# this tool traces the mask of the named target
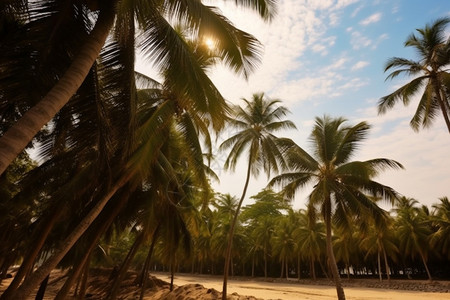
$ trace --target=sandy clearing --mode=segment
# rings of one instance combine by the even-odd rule
[[[311,285],[303,285],[292,283],[279,283],[255,281],[251,280],[241,281],[230,279],[228,286],[228,293],[237,293],[241,295],[246,295],[264,299],[303,300],[317,300],[336,299],[336,292],[335,288],[327,286]],[[433,300],[450,300],[450,293],[434,293],[424,292],[367,288],[345,287],[346,299],[351,300],[422,300],[426,299]],[[197,283],[201,284],[206,288],[211,288],[222,291],[222,277],[217,277],[195,276],[183,274],[176,274],[174,284],[178,286]],[[151,274],[165,281],[170,281],[170,277],[166,274]]]

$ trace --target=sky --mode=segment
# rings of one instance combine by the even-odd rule
[[[417,104],[415,100],[406,108],[400,103],[382,117],[377,114],[377,101],[407,82],[408,78],[385,82],[384,64],[393,56],[417,60],[416,52],[404,46],[404,42],[411,33],[440,17],[450,16],[450,0],[381,0],[377,1],[349,0],[279,0],[277,16],[269,23],[265,23],[253,12],[234,6],[234,1],[220,2],[211,0],[210,5],[218,6],[226,17],[237,27],[255,36],[263,45],[262,61],[247,81],[220,65],[210,72],[210,76],[225,98],[232,103],[242,105],[242,98],[250,99],[253,93],[264,92],[267,97],[280,100],[291,112],[287,117],[297,125],[297,130],[283,132],[281,136],[289,137],[306,150],[310,150],[308,138],[316,117],[327,115],[347,118],[349,126],[365,120],[372,126],[370,134],[354,157],[354,161],[383,157],[396,160],[404,165],[405,170],[388,171],[377,177],[377,181],[392,187],[404,196],[413,198],[428,206],[439,202],[438,198],[450,195],[450,162],[449,158],[450,138],[442,117],[438,117],[431,129],[424,129],[417,133],[410,128],[409,123]],[[223,170],[223,164],[227,153],[219,153],[212,166],[220,178],[220,183],[212,183],[217,192],[230,194],[240,198],[245,180],[246,160],[244,156],[234,173]],[[266,186],[268,179],[262,172],[258,178],[251,178],[244,206],[253,202],[249,197],[256,194]],[[295,208],[304,208],[310,189],[298,192],[292,203]],[[223,133],[225,138],[232,133]]]

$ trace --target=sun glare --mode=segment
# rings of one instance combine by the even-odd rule
[[[210,50],[214,50],[215,48],[215,44],[214,40],[210,38],[206,38],[205,40],[205,44],[208,48]]]

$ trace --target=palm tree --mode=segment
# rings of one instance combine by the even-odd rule
[[[355,151],[367,135],[370,127],[364,122],[351,126],[346,126],[344,118],[332,118],[325,116],[321,118],[316,118],[310,139],[314,147],[312,156],[296,144],[288,153],[288,161],[292,171],[275,177],[271,180],[270,185],[282,185],[285,195],[290,198],[294,197],[297,191],[309,183],[313,183],[313,189],[309,196],[309,205],[319,208],[325,221],[327,254],[332,275],[336,285],[338,298],[341,300],[345,298],[332,246],[332,221],[338,226],[349,226],[355,217],[371,215],[375,218],[379,218],[382,210],[365,194],[369,193],[387,199],[392,200],[397,197],[397,193],[391,188],[371,179],[386,168],[402,168],[401,164],[395,161],[383,158],[379,158],[365,161],[354,161],[350,160]]]
[[[396,208],[394,208],[394,211],[397,215],[395,229],[399,239],[399,250],[404,255],[413,258],[418,254],[425,268],[429,280],[431,281],[432,277],[427,264],[427,256],[429,248],[429,241],[431,237],[431,230],[428,218],[424,214],[422,210],[417,207],[418,201],[411,198],[401,197],[397,202]]]
[[[381,115],[393,107],[397,102],[402,101],[404,105],[408,105],[412,97],[420,93],[422,87],[425,87],[414,116],[409,123],[414,130],[418,131],[421,126],[425,128],[430,126],[440,110],[443,116],[450,134],[450,105],[449,101],[450,75],[448,72],[448,66],[450,63],[450,38],[445,38],[446,30],[446,25],[450,22],[450,18],[446,17],[437,20],[421,29],[417,29],[418,35],[412,34],[408,37],[405,43],[405,47],[413,47],[417,52],[419,56],[418,61],[396,57],[389,59],[385,67],[385,72],[394,69],[388,76],[387,79],[393,79],[399,75],[419,76],[387,96],[381,98],[378,103],[378,111]]]
[[[295,228],[288,218],[282,214],[278,219],[276,224],[274,230],[271,240],[272,249],[274,255],[278,256],[279,260],[281,264],[281,271],[280,278],[282,278],[284,272],[287,280],[288,279],[289,271],[289,263],[291,259],[296,255],[295,251],[297,247],[297,244],[294,237],[294,232]]]
[[[224,270],[224,278],[222,299],[226,300],[228,273],[232,249],[232,242],[234,233],[234,229],[242,203],[245,197],[251,175],[258,176],[261,166],[269,177],[272,170],[278,172],[280,168],[285,166],[285,161],[283,155],[283,151],[286,145],[290,144],[290,140],[278,138],[272,133],[285,129],[296,128],[293,122],[281,119],[288,113],[288,109],[282,106],[277,106],[280,100],[272,100],[265,97],[264,93],[253,94],[252,100],[243,99],[246,105],[245,109],[238,106],[234,108],[234,114],[230,120],[230,124],[240,131],[223,142],[220,146],[221,150],[232,148],[225,162],[225,169],[235,170],[236,164],[243,153],[248,153],[248,162],[246,176],[243,191],[234,216],[229,233]]]
[[[361,233],[361,237],[360,244],[362,250],[363,248],[366,252],[366,258],[370,255],[376,254],[377,258],[377,263],[379,279],[382,282],[381,256],[383,256],[384,263],[386,275],[389,282],[390,278],[390,269],[388,260],[388,256],[394,260],[399,251],[397,246],[395,242],[394,229],[392,225],[392,218],[387,214],[385,221],[379,224],[371,223],[366,231]]]
[[[73,35],[64,32],[68,27],[66,21],[71,14],[70,25],[77,24],[71,28],[86,33],[76,48],[72,45],[64,45],[71,54],[64,62],[59,74],[51,74],[50,78],[60,79],[44,93],[42,98],[23,114],[17,122],[4,133],[0,140],[0,175],[40,130],[46,124],[53,118],[78,90],[96,61],[114,25],[115,29],[112,39],[128,50],[124,55],[125,59],[134,65],[135,38],[138,33],[143,38],[140,48],[149,58],[153,59],[160,70],[164,70],[172,85],[171,89],[198,99],[200,105],[212,100],[211,96],[216,94],[214,86],[198,66],[194,57],[168,20],[177,20],[193,29],[192,33],[202,36],[207,34],[218,40],[216,44],[221,59],[233,70],[247,76],[253,69],[258,58],[259,44],[254,37],[236,28],[213,7],[204,5],[196,1],[187,1],[169,0],[156,3],[123,1],[119,0],[109,1],[93,0],[84,4],[77,1],[62,2],[44,1],[37,3],[33,1],[22,1],[23,5],[19,5],[13,1],[1,6],[1,15],[7,15],[9,11],[17,11],[17,18],[26,25],[30,32],[39,32],[48,44],[43,53],[48,59],[48,49],[57,48],[62,37],[70,41]],[[270,1],[236,1],[237,5],[255,9],[266,21],[274,15],[274,3]],[[25,41],[10,39],[11,45],[4,50],[13,49],[7,53],[12,55],[16,45],[20,45]],[[10,75],[2,67],[2,73],[7,79],[9,75],[17,76],[17,69]],[[202,81],[211,89],[198,89],[197,84]],[[17,86],[13,80],[8,82],[6,87]],[[91,20],[97,20],[91,31]],[[11,101],[2,97],[1,101]],[[14,37],[21,35],[13,33]],[[32,57],[42,57],[36,54]]]
[[[294,237],[298,245],[298,250],[304,258],[310,259],[310,276],[316,281],[315,263],[320,260],[320,258],[326,248],[326,239],[324,223],[320,221],[312,208],[308,207],[308,210],[300,210],[295,214],[298,219],[298,227],[294,231]]]
[[[450,259],[450,202],[448,197],[443,197],[439,199],[440,203],[433,206],[434,212],[431,219],[434,226],[437,226],[437,230],[432,234],[431,239],[431,243],[433,247],[437,247],[442,255],[448,259]]]

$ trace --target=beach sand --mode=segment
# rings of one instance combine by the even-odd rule
[[[277,279],[265,280],[261,278],[253,279],[245,277],[238,280],[231,278],[228,284],[228,293],[229,299],[238,300],[274,299],[293,300],[319,300],[336,299],[336,289],[327,281],[322,280],[314,284],[299,283],[295,280],[281,281]],[[450,300],[450,282],[446,281],[430,283],[426,281],[392,281],[390,289],[364,287],[369,283],[377,282],[377,280],[370,280],[361,279],[349,281],[343,279],[345,293],[348,300],[431,300]],[[152,287],[146,290],[144,300],[170,300],[221,299],[222,277],[218,276],[183,274],[176,274],[174,280],[175,289],[170,293],[169,288],[170,276],[166,273],[152,273]],[[107,292],[110,288],[111,281],[108,280],[108,271],[91,273],[86,299],[104,299]],[[139,299],[140,289],[134,283],[136,273],[129,273],[121,288],[119,299]],[[64,273],[57,270],[52,273],[44,299],[53,299],[65,280]],[[12,279],[5,279],[0,286],[1,295]],[[420,290],[427,289],[430,285],[430,290],[440,291],[442,292],[425,292]],[[402,287],[406,287],[411,290],[401,290]],[[29,300],[34,299],[34,295],[30,295]],[[73,296],[66,299],[75,299]],[[399,288],[397,291],[391,288]]]

